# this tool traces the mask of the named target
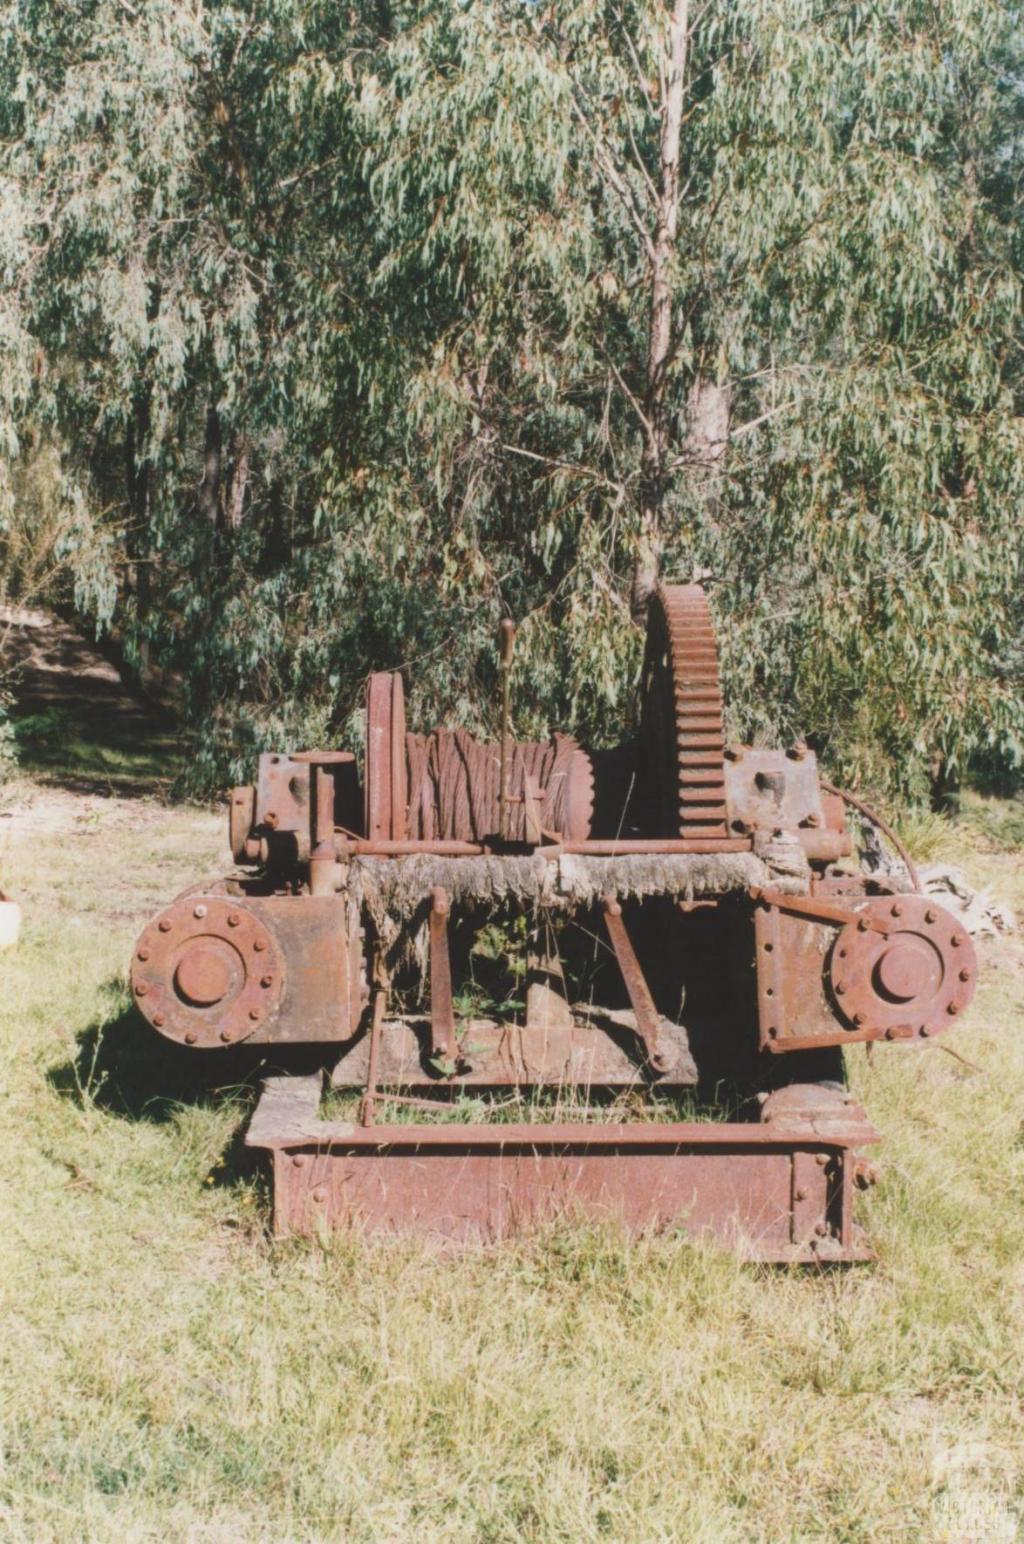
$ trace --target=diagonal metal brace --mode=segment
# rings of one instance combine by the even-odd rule
[[[622,918],[622,908],[614,896],[606,895],[602,902],[604,921],[617,960],[636,1020],[637,1032],[644,1048],[646,1063],[655,1074],[662,1075],[668,1070],[668,1061],[659,1048],[660,1028],[660,1017]]]
[[[791,915],[841,926],[852,925],[863,931],[874,931],[886,938],[891,931],[880,921],[865,912],[850,909],[838,903],[806,896],[795,896],[768,888],[752,887],[749,892],[753,900]]]
[[[460,1058],[456,1033],[453,1002],[448,927],[450,904],[448,893],[442,886],[432,888],[429,927],[429,961],[431,1057],[455,1065]]]

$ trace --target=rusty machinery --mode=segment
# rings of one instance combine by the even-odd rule
[[[853,1193],[872,1173],[860,1150],[877,1136],[844,1085],[842,1047],[876,1039],[921,1044],[953,1023],[972,998],[976,965],[971,939],[948,913],[919,891],[914,872],[868,877],[852,861],[844,798],[821,780],[813,752],[801,745],[782,751],[726,744],[714,632],[702,588],[665,585],[651,602],[636,736],[626,745],[593,753],[561,733],[540,744],[511,741],[507,710],[512,628],[503,628],[501,666],[506,708],[501,744],[485,744],[462,731],[407,732],[401,676],[377,673],[369,681],[363,771],[347,750],[261,755],[256,785],[231,794],[230,843],[241,874],[185,892],[147,925],[136,945],[130,981],[137,1005],[161,1035],[198,1050],[261,1045],[274,1060],[246,1139],[272,1156],[275,1231],[300,1233],[348,1220],[457,1237],[496,1237],[532,1218],[581,1207],[637,1227],[670,1225],[723,1236],[752,1257],[776,1261],[853,1260],[870,1254],[853,1221]],[[465,995],[481,929],[497,919],[522,940],[518,997],[503,1007]],[[322,1114],[324,1079],[360,1098],[344,1120]],[[665,1118],[685,1092],[703,1119]],[[528,1120],[508,1123],[509,1108],[530,1111]]]

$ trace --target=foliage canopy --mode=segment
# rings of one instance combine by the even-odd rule
[[[254,745],[348,734],[368,669],[409,665],[413,716],[488,726],[494,694],[493,641],[501,613],[521,619],[518,728],[619,736],[640,663],[629,593],[647,542],[666,577],[706,576],[718,618],[735,734],[807,735],[842,774],[920,797],[975,761],[1014,766],[1024,745],[1020,581],[1024,499],[1021,393],[1022,33],[1020,7],[990,0],[819,5],[810,0],[553,2],[332,0],[94,0],[79,6],[26,0],[5,5],[0,43],[0,521],[5,553],[25,522],[22,490],[45,472],[69,604],[119,631],[138,666],[180,676],[197,748],[196,783],[244,774]],[[659,278],[666,294],[664,348],[654,347]]]

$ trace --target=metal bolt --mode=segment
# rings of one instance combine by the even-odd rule
[[[954,1017],[959,1011],[959,1004],[954,1001],[952,1001],[947,1004],[947,1014]]]
[[[268,988],[273,985],[274,977],[270,972],[261,977],[261,986],[264,988]]]
[[[225,1029],[221,1031],[220,1036],[221,1041],[225,1043],[231,1043],[234,1037],[233,1033],[230,1029]]]
[[[904,908],[900,902],[894,902],[891,907],[891,914],[895,917],[900,917],[903,913]]]
[[[196,1031],[190,1030],[186,1032],[184,1037],[185,1043],[191,1045],[195,1044],[198,1038]]]
[[[929,1037],[933,1032],[931,1027],[927,1024],[922,1024],[920,1027],[920,1034],[924,1037]]]
[[[263,952],[266,947],[266,941],[262,938],[258,938],[254,940],[253,947],[256,952]]]
[[[228,926],[233,928],[239,926],[241,919],[240,914],[236,912],[233,912],[228,915],[227,920]]]
[[[203,904],[199,904],[194,907],[194,916],[199,919],[204,918],[207,914],[207,907]]]
[[[959,971],[959,979],[963,982],[969,981],[971,976],[971,972],[969,968],[965,967]]]
[[[165,933],[171,930],[172,925],[171,920],[165,917],[160,919],[158,923],[158,927],[160,931]]]
[[[256,1008],[251,1008],[249,1012],[248,1016],[251,1021],[255,1022],[259,1020],[261,1013],[260,1009]]]
[[[937,920],[937,912],[932,908],[928,908],[923,915],[927,924],[934,924]]]
[[[834,989],[837,996],[841,996],[845,994],[846,990],[846,982],[838,981],[834,983]]]
[[[862,1027],[866,1022],[866,1015],[862,1012],[858,1012],[853,1015],[853,1023],[858,1027]]]
[[[153,1022],[155,1026],[159,1028],[163,1026],[166,1021],[166,1017],[161,1011],[153,1015]]]
[[[137,995],[141,997],[147,995],[149,990],[149,986],[146,982],[142,981],[137,983],[136,982],[135,990]]]
[[[143,962],[147,961],[150,957],[150,952],[148,948],[140,948],[137,953],[137,958]]]
[[[953,933],[950,938],[950,943],[952,947],[959,947],[963,941],[963,936],[959,933]]]

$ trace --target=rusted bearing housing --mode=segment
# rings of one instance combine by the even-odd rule
[[[870,1027],[893,1039],[921,1040],[950,1027],[972,998],[977,972],[977,958],[970,936],[951,914],[924,895],[870,898],[859,910],[859,922],[847,924],[836,937],[828,962],[827,981],[838,1015],[852,1028]]]
[[[206,894],[180,897],[151,922],[137,942],[131,973],[133,999],[152,1025],[169,1038],[190,1046],[211,1047],[243,1041],[280,1006],[285,965],[273,933],[238,899]]]

